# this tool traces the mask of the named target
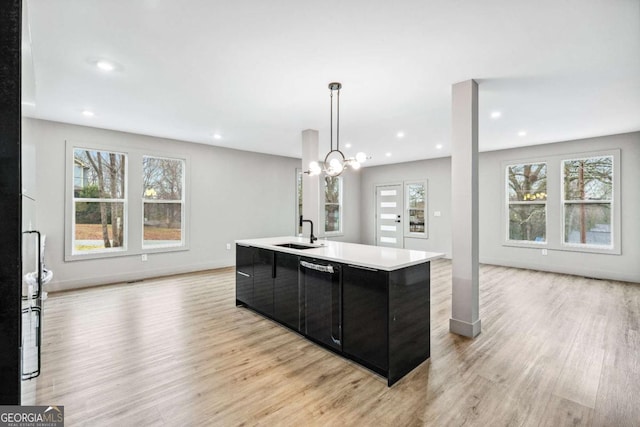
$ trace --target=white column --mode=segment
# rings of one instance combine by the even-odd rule
[[[452,315],[450,321],[450,332],[473,338],[481,332],[481,322],[479,318],[479,247],[478,214],[479,210],[478,193],[478,85],[473,79],[452,85],[452,220],[453,224],[452,247]]]
[[[302,213],[305,219],[313,221],[314,227],[314,235],[317,237],[323,235],[321,232],[320,215],[320,179],[322,175],[311,176],[303,172],[303,202]],[[319,160],[319,136],[318,131],[309,129],[302,131],[302,171],[308,171],[310,162]],[[304,222],[303,229],[303,236],[310,236],[310,225]]]

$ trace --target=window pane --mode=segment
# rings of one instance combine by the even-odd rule
[[[338,233],[342,231],[341,224],[341,206],[340,208],[341,200],[341,177],[334,177],[326,176],[324,180],[325,190],[325,232],[329,233],[333,232]]]
[[[424,210],[410,209],[409,214],[410,218],[409,229],[410,232],[416,232],[423,233],[425,230],[425,225]]]
[[[610,246],[612,241],[611,236],[611,207],[609,203],[597,204],[574,203],[570,204],[565,204],[565,243],[585,244]]]
[[[507,169],[508,189],[509,201],[535,201],[546,200],[547,167],[546,163],[538,163],[534,164],[522,164],[509,166]]]
[[[144,219],[143,242],[143,246],[162,246],[182,244],[182,203],[144,203]]]
[[[168,159],[143,156],[143,197],[147,199],[166,200],[182,200],[183,172],[184,160],[174,159]]]
[[[299,222],[299,217],[303,215],[303,178],[302,171],[297,171],[297,202],[298,210],[296,219],[296,223],[298,228],[298,232],[299,234],[303,232],[303,228]]]
[[[325,176],[325,203],[340,203],[340,193],[339,195],[340,187],[340,177],[335,177]]]
[[[75,232],[73,244],[73,250],[76,252],[84,252],[96,250],[103,250],[111,248],[122,248],[124,245],[124,203],[120,202],[75,202]]]
[[[565,200],[612,200],[613,164],[613,156],[606,156],[583,159],[569,160],[563,162],[564,172],[564,194]]]
[[[340,205],[325,205],[325,232],[340,232]]]
[[[509,206],[509,239],[513,240],[525,241],[546,242],[546,206],[543,204],[518,204]]]
[[[425,205],[425,188],[423,184],[408,184],[409,208],[415,208],[424,209]]]
[[[124,154],[114,152],[82,149],[74,149],[74,197],[87,198],[101,198],[120,199],[124,198],[125,190],[125,164],[126,158]]]

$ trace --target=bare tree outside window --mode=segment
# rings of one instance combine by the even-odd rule
[[[508,194],[509,226],[508,232],[509,240],[536,242],[546,242],[546,211],[547,189],[547,163],[533,163],[531,164],[520,164],[508,166],[506,172]]]
[[[599,156],[587,158],[567,160],[563,161],[564,242],[570,244],[600,246],[612,246],[612,220],[613,178],[613,156]]]
[[[176,159],[143,156],[143,187],[142,191],[144,223],[143,236],[143,247],[154,247],[179,246],[183,244],[184,168],[184,160]]]
[[[425,233],[426,230],[425,225],[425,211],[426,207],[425,188],[425,183],[411,183],[407,185],[407,205],[409,221],[409,233]]]
[[[341,193],[342,189],[342,177],[338,176],[336,177],[326,176],[324,181],[325,191],[325,201],[324,205],[325,217],[325,233],[340,233],[342,230],[342,226],[341,222],[342,216],[341,211],[342,197]]]
[[[74,215],[73,252],[84,253],[115,248],[122,249],[125,244],[124,229],[125,231],[126,185],[125,173],[126,169],[126,155],[121,153],[77,148],[74,152],[74,199],[73,203]]]

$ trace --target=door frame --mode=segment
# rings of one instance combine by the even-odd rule
[[[401,188],[401,198],[402,202],[401,210],[403,211],[402,234],[401,236],[402,240],[402,244],[400,248],[404,248],[404,181],[390,181],[392,182],[374,183],[372,191],[373,195],[373,227],[374,231],[373,236],[375,246],[378,246],[377,213],[377,188],[383,186],[390,186],[399,185]]]

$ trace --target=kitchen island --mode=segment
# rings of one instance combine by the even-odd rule
[[[385,377],[390,386],[430,357],[430,261],[444,254],[329,241],[310,243],[308,239],[300,237],[276,237],[236,241],[236,305],[247,307],[282,324],[318,344],[342,356],[350,359]]]

